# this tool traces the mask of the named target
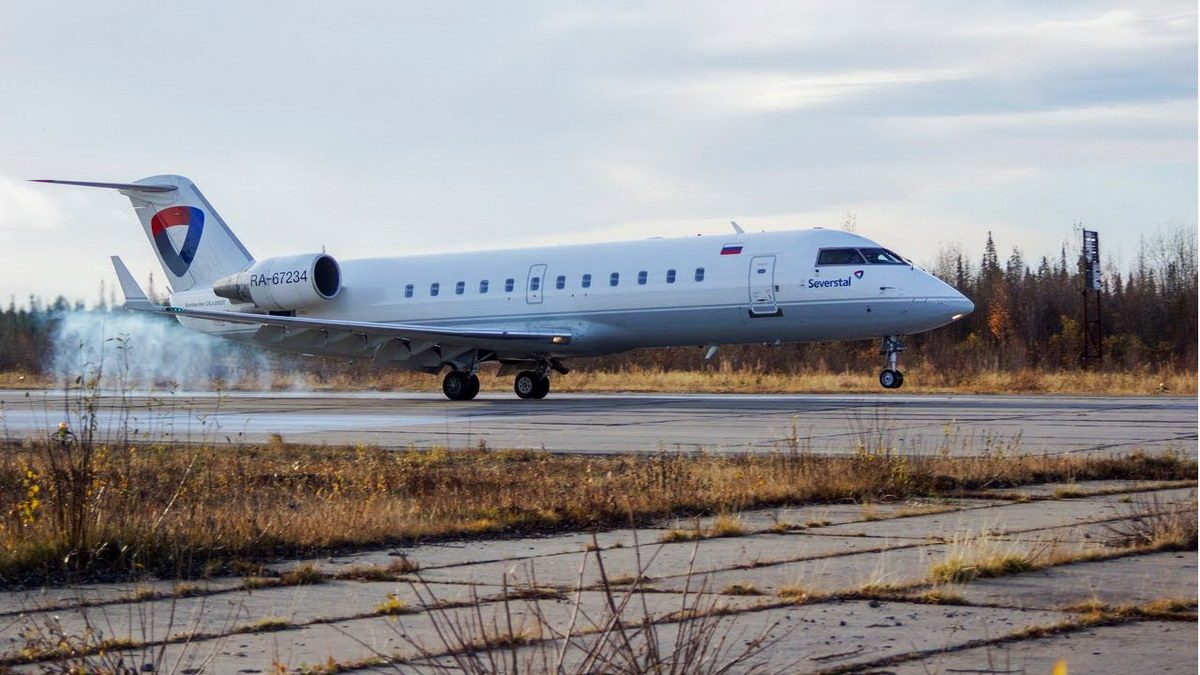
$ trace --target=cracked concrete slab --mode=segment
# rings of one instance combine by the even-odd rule
[[[717,571],[700,575],[690,580],[680,577],[652,581],[653,587],[665,590],[681,590],[687,585],[694,589],[702,584],[712,592],[721,592],[736,584],[747,584],[769,596],[774,596],[784,589],[812,594],[829,594],[854,590],[873,585],[905,584],[919,582],[928,578],[930,567],[944,557],[944,547],[920,545],[874,553],[861,553],[760,567]]]
[[[951,607],[893,602],[865,601],[843,601],[824,604],[791,606],[746,612],[725,618],[712,632],[725,637],[728,650],[722,661],[730,660],[742,645],[767,631],[775,640],[766,651],[744,663],[735,672],[745,671],[758,664],[765,672],[808,672],[867,663],[918,650],[942,649],[1007,634],[1028,626],[1057,622],[1066,616],[1058,612],[968,607]],[[659,627],[657,634],[664,651],[673,651],[678,633],[674,625]],[[577,663],[590,642],[587,637],[577,641],[584,648],[568,649],[568,663]],[[537,664],[539,646],[521,651],[519,657],[527,664]]]
[[[925,659],[887,667],[886,671],[898,675],[928,675],[932,673],[1050,673],[1057,660],[1066,660],[1069,673],[1196,673],[1197,631],[1195,622],[1166,622],[1147,621],[1091,628],[1072,633],[974,648],[931,656]]]
[[[879,521],[850,523],[822,528],[817,532],[824,534],[923,539],[933,534],[948,539],[956,535],[976,535],[984,531],[1049,529],[1128,515],[1132,505],[1121,502],[1119,496],[1109,495],[1078,499],[1001,504],[994,507]],[[1186,488],[1145,493],[1147,500],[1156,495],[1162,504],[1189,504],[1195,489]]]
[[[630,548],[610,549],[603,552],[605,572],[610,579],[635,575],[640,571],[651,579],[685,574],[694,558],[694,571],[701,572],[795,558],[821,556],[879,547],[880,541],[851,537],[818,537],[800,533],[786,533],[707,539],[698,543],[689,541],[647,544],[640,551]],[[560,586],[572,586],[579,582],[580,568],[584,566],[584,586],[600,582],[599,570],[593,554],[579,554],[539,558],[535,560],[506,561],[423,570],[422,577],[431,581],[446,582],[496,584],[507,575],[516,574],[519,579],[530,579],[530,563],[539,583]]]
[[[1167,552],[1125,557],[1109,560],[1063,565],[1018,575],[976,581],[958,588],[968,602],[1043,609],[1055,609],[1075,604],[1096,601],[1113,606],[1127,604],[1140,605],[1166,598],[1197,599],[1197,552]]]
[[[268,632],[234,635],[187,645],[168,645],[165,649],[165,660],[188,662],[210,673],[243,672],[256,668],[269,673],[275,663],[289,669],[325,665],[331,657],[342,663],[353,663],[383,655],[406,658],[420,657],[422,649],[436,652],[459,646],[459,641],[439,637],[439,624],[444,635],[450,626],[457,626],[468,642],[507,633],[511,624],[513,633],[531,638],[548,637],[570,625],[574,615],[578,630],[589,630],[608,616],[607,599],[602,593],[582,593],[579,614],[575,614],[574,596],[555,600],[514,601],[508,604],[495,603],[383,617],[356,619]],[[628,620],[640,619],[645,611],[656,620],[679,611],[681,601],[678,595],[638,594],[636,600],[627,603],[622,614]],[[758,603],[760,599],[712,597],[701,601],[725,607],[742,608]],[[644,596],[646,609],[640,603]]]

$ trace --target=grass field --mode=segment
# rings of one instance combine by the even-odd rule
[[[660,371],[639,369],[616,372],[575,371],[566,376],[554,376],[554,391],[580,392],[759,393],[877,393],[881,391],[875,371],[784,374],[724,368],[699,371]],[[907,369],[903,393],[1035,394],[1144,395],[1164,394],[1193,395],[1197,394],[1197,375],[1193,372],[1161,372],[1047,371],[1029,370],[970,373],[947,372],[930,368]],[[357,390],[390,390],[437,391],[440,386],[440,377],[407,371],[382,371],[367,377],[323,377],[307,374],[282,374],[275,377],[271,388],[348,391]],[[42,376],[17,372],[0,373],[0,388],[48,388],[62,384]],[[484,391],[509,391],[512,385],[511,377],[496,377],[494,369],[485,368],[480,374]],[[252,377],[246,386],[258,387],[259,379]],[[214,382],[199,388],[218,388],[222,383]]]
[[[560,456],[538,451],[464,450],[392,451],[369,447],[256,446],[186,447],[23,442],[0,446],[0,584],[17,584],[67,576],[93,578],[144,570],[174,578],[229,571],[249,561],[453,536],[485,536],[584,529],[642,523],[669,516],[732,513],[755,507],[850,500],[861,502],[969,494],[973,490],[1044,482],[1101,479],[1195,480],[1197,463],[1174,456],[1101,458],[1027,456],[997,451],[983,457],[903,456],[862,446],[847,457],[819,457],[788,447],[773,453],[731,456],[634,455],[597,457]]]

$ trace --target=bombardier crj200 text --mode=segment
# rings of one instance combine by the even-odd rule
[[[447,368],[442,391],[452,400],[470,400],[479,392],[478,367],[489,361],[500,362],[502,374],[515,374],[514,392],[521,398],[541,399],[550,391],[549,373],[568,373],[563,358],[612,354],[641,347],[696,346],[881,338],[885,365],[879,379],[884,388],[900,388],[904,379],[896,364],[902,336],[941,327],[973,311],[973,303],[953,288],[876,243],[856,234],[824,229],[750,234],[736,227],[731,236],[707,236],[537,248],[338,261],[323,252],[255,260],[192,182],[177,175],[158,175],[130,183],[37,181],[116,189],[131,200],[172,288],[168,306],[152,305],[118,257],[112,258],[129,309],[173,313],[184,326],[226,338],[287,352],[372,359],[375,364],[437,373]]]

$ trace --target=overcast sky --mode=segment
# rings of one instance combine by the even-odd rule
[[[1030,257],[1057,251],[1078,221],[1101,231],[1104,249],[1130,261],[1140,233],[1197,223],[1197,19],[1195,2],[580,2],[24,2],[0,0],[0,294],[95,298],[99,279],[113,279],[106,256],[122,254],[140,279],[159,270],[127,200],[115,192],[28,184],[28,177],[126,181],[162,172],[191,176],[257,258],[326,249],[339,258],[729,231],[730,218],[753,230],[842,225],[847,213],[856,215],[858,231],[919,261],[931,261],[940,245],[959,243],[977,257],[989,229],[1004,252],[1017,245]]]

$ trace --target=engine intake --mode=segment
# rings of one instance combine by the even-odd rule
[[[292,310],[317,304],[335,298],[341,290],[341,278],[340,267],[333,257],[323,253],[272,258],[257,261],[246,270],[221,279],[214,283],[213,291],[216,295],[238,302],[249,302],[264,310]]]

